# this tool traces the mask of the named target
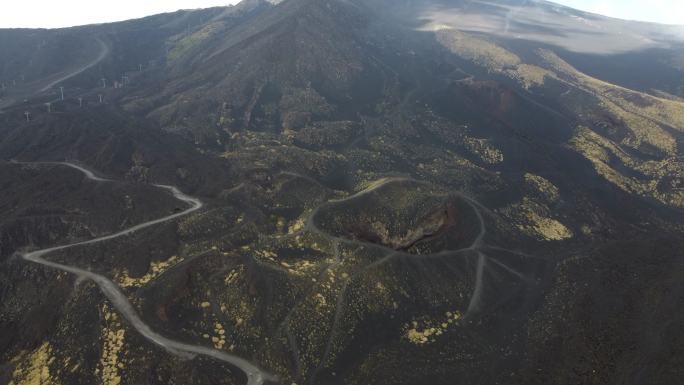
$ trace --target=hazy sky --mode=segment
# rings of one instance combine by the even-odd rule
[[[23,27],[42,28],[51,28],[125,20],[184,9],[205,8],[215,6],[223,6],[239,2],[239,0],[0,0],[0,28]]]
[[[17,27],[42,27],[51,28],[123,20],[187,8],[200,8],[235,3],[239,0],[119,0],[115,1],[107,0],[0,0],[0,28]],[[676,24],[684,24],[684,0],[555,0],[557,2],[588,11],[622,18]]]

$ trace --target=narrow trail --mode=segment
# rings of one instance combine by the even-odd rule
[[[82,73],[98,64],[110,54],[111,50],[109,46],[98,36],[93,37],[100,46],[100,50],[97,57],[78,68],[62,74],[56,74],[50,75],[46,78],[37,80],[31,83],[26,85],[26,89],[14,95],[6,97],[0,103],[0,114],[4,113],[3,109],[8,108],[14,105],[19,101],[23,99],[33,97],[49,90],[57,85]],[[62,98],[57,98],[49,102],[51,103],[59,102]],[[39,84],[45,81],[49,82],[43,86]],[[59,77],[53,80],[48,80],[55,76]]]
[[[513,276],[527,284],[535,284],[532,280],[504,263],[490,257],[484,250],[488,249],[506,252],[524,257],[537,258],[524,253],[486,244],[487,228],[482,211],[488,212],[487,208],[473,198],[459,192],[448,192],[443,195],[450,195],[464,200],[475,213],[479,230],[470,246],[455,250],[444,250],[430,255],[416,255],[403,251],[391,249],[385,246],[367,242],[347,239],[343,237],[330,234],[318,227],[315,219],[322,208],[352,200],[366,195],[375,193],[381,188],[391,183],[404,182],[411,182],[426,185],[428,183],[405,177],[388,177],[377,180],[362,190],[345,198],[329,200],[315,208],[310,214],[302,230],[314,233],[331,242],[336,255],[336,263],[340,263],[339,249],[341,244],[354,244],[380,251],[383,257],[362,267],[351,275],[345,283],[338,294],[336,301],[334,315],[327,341],[318,364],[313,370],[307,384],[313,385],[318,375],[323,369],[333,349],[333,343],[338,334],[349,288],[354,281],[370,271],[399,258],[411,260],[429,260],[435,258],[445,258],[456,257],[465,258],[476,257],[474,286],[465,312],[464,319],[472,318],[480,310],[482,303],[482,293],[484,289],[484,274],[488,262],[493,261]],[[291,349],[298,352],[296,341],[290,341]],[[287,324],[288,319],[300,304],[296,305],[282,324]]]
[[[86,279],[94,281],[112,304],[130,323],[141,335],[153,343],[165,349],[170,353],[183,358],[190,359],[197,355],[201,355],[231,364],[244,372],[247,378],[247,385],[261,385],[267,382],[277,382],[277,377],[265,371],[243,358],[228,353],[204,346],[187,344],[167,338],[152,330],[141,318],[119,286],[109,279],[103,276],[87,270],[47,260],[43,258],[46,254],[75,247],[98,243],[122,237],[151,226],[170,221],[197,211],[203,207],[202,201],[197,198],[189,196],[183,193],[174,186],[154,184],[154,186],[170,191],[175,198],[190,205],[186,210],[161,218],[142,223],[117,233],[85,241],[38,250],[22,254],[22,258],[34,263],[74,274],[80,279]],[[75,164],[64,162],[21,162],[11,161],[16,164],[37,165],[55,165],[71,167],[83,173],[88,179],[98,182],[117,182],[110,179],[99,177],[89,170]]]
[[[96,65],[102,61],[110,52],[110,48],[103,40],[98,37],[94,37],[100,46],[100,51],[97,57],[92,61],[82,66],[77,69],[72,71],[49,83],[38,91],[42,93],[46,91],[58,84],[82,73]]]

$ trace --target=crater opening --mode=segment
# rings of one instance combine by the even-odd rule
[[[330,235],[351,241],[381,246],[392,250],[414,254],[432,254],[447,250],[457,250],[471,246],[482,229],[474,207],[464,198],[458,195],[447,193],[437,188],[417,181],[389,179],[377,181],[364,190],[346,199],[329,202],[320,208],[313,218],[314,224],[318,229]]]

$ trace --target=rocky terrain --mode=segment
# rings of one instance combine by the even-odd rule
[[[239,357],[270,375],[262,383],[346,385],[493,384],[677,384],[682,376],[684,247],[684,34],[681,27],[615,20],[542,1],[376,0],[250,0],[231,7],[171,13],[126,22],[52,30],[0,30],[0,96],[0,325],[0,384],[258,384],[248,370],[220,357]],[[41,255],[51,263],[81,269],[114,283],[148,330],[186,348],[179,350],[154,342],[90,276],[74,274],[21,258],[31,251],[103,238]],[[172,185],[204,203],[194,211],[170,192],[153,184]],[[60,162],[80,165],[111,181],[97,181]],[[160,218],[164,220],[120,236],[105,237]],[[188,354],[190,346],[210,354]]]

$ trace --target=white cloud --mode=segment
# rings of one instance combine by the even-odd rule
[[[680,0],[573,0],[555,0],[559,3],[587,11],[613,17],[633,20],[637,20],[671,24],[684,24],[684,1]]]

